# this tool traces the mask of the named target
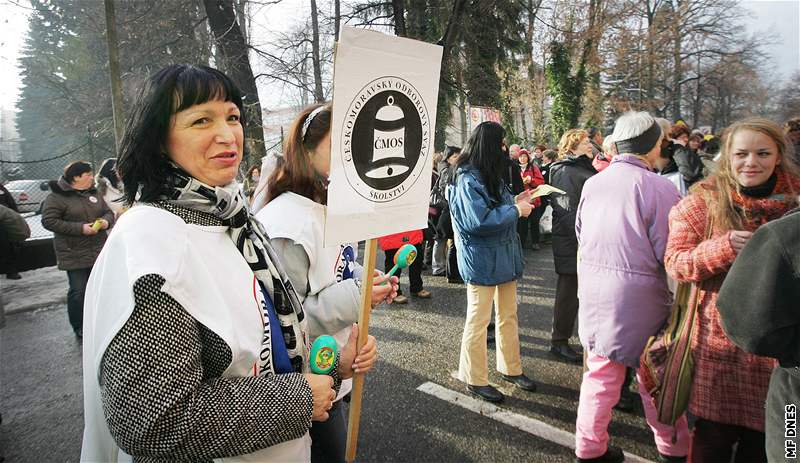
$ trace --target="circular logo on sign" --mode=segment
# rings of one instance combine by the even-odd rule
[[[88,199],[93,203],[97,203],[98,201],[98,199],[94,196],[89,196]]]
[[[432,135],[431,124],[426,106],[419,92],[407,80],[389,76],[374,80],[362,88],[351,103],[345,115],[342,129],[341,148],[347,180],[353,189],[364,198],[374,202],[386,202],[402,196],[418,180],[428,158]]]

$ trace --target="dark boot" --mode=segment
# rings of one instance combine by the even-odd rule
[[[472,393],[480,398],[489,402],[500,402],[504,400],[504,395],[497,389],[490,385],[482,386],[478,386],[468,385],[468,390]]]
[[[523,374],[515,376],[501,375],[504,380],[512,383],[519,388],[531,392],[535,392],[537,388],[537,383]]]
[[[560,344],[551,346],[550,353],[555,356],[562,360],[566,361],[570,363],[581,363],[582,359],[580,355],[567,344]]]
[[[601,456],[594,458],[585,459],[576,457],[575,462],[580,463],[620,463],[624,461],[624,455],[622,451],[619,447],[609,445],[607,450],[605,454]]]

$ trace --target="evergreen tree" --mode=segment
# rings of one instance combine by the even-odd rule
[[[115,156],[103,3],[92,0],[32,0],[33,11],[29,19],[29,31],[20,59],[23,87],[17,104],[18,112],[17,126],[22,139],[22,159],[30,161],[49,158],[79,148],[68,156],[44,165],[28,165],[28,178],[56,177],[67,162],[77,159],[99,162],[104,158]],[[144,79],[159,68],[171,63],[192,63],[207,64],[211,49],[204,12],[198,0],[177,0],[168,2],[117,2],[117,23],[124,98],[127,109]]]

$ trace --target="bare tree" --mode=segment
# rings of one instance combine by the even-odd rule
[[[312,60],[314,76],[314,94],[315,102],[320,103],[325,101],[322,86],[322,66],[320,60],[320,41],[318,15],[316,0],[310,0],[311,8],[312,36]]]
[[[221,53],[223,61],[220,67],[226,71],[242,90],[246,113],[247,124],[245,131],[250,155],[258,159],[265,155],[262,122],[262,110],[254,77],[248,55],[249,48],[241,29],[239,23],[232,0],[204,0],[204,4],[209,23],[216,43]],[[246,164],[250,164],[253,160],[247,160]]]

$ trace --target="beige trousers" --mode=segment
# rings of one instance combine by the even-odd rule
[[[488,385],[487,328],[490,321],[492,309],[492,301],[494,301],[496,315],[495,336],[497,348],[497,369],[500,373],[511,376],[522,375],[520,355],[516,294],[516,280],[496,286],[482,286],[467,284],[467,315],[461,344],[459,368],[459,379],[469,385],[480,386]]]

